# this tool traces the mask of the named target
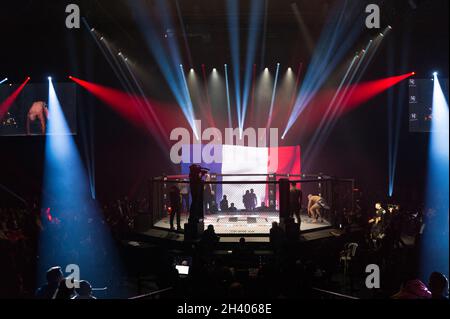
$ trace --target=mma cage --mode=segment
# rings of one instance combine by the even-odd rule
[[[273,220],[278,222],[289,213],[283,209],[283,188],[285,196],[289,196],[289,184],[294,183],[302,192],[302,204],[301,215],[306,217],[308,201],[307,194],[320,195],[325,201],[329,209],[322,209],[322,216],[325,221],[324,226],[342,227],[347,214],[354,211],[354,179],[346,179],[333,177],[320,174],[316,175],[270,174],[224,174],[208,173],[204,181],[203,206],[205,225],[212,223],[219,223],[226,219],[226,223],[219,224],[226,226],[217,232],[223,234],[246,234],[248,229],[253,229],[252,233],[267,234]],[[188,219],[191,200],[188,175],[166,175],[152,178],[149,183],[149,223],[152,228],[169,228],[171,211],[170,190],[175,184],[180,191],[182,225]],[[244,220],[247,228],[234,227]],[[226,195],[227,206],[222,201]]]

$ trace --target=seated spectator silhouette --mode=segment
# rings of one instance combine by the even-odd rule
[[[265,202],[261,202],[261,206],[259,207],[257,207],[257,211],[263,211],[261,212],[268,211],[270,210],[270,208],[266,206]]]
[[[226,195],[223,195],[223,198],[220,202],[220,210],[223,211],[227,211],[229,209],[227,197]]]
[[[63,281],[64,277],[60,266],[51,267],[47,272],[46,277],[47,283],[41,287],[37,289],[35,296],[39,299],[55,299],[58,292],[59,285]]]
[[[272,228],[270,230],[270,242],[275,252],[279,251],[281,248],[285,240],[285,233],[283,229],[281,228],[277,222],[273,222],[272,224]]]
[[[238,246],[234,249],[233,250],[233,255],[235,258],[236,262],[236,266],[239,268],[245,268],[252,254],[251,250],[248,246],[244,237],[241,237]]]
[[[204,231],[201,237],[200,241],[200,245],[203,250],[204,253],[209,254],[214,250],[215,245],[219,242],[220,238],[215,232],[214,226],[212,225],[208,225],[207,229]]]
[[[92,288],[91,284],[87,281],[85,280],[81,280],[79,283],[79,288],[75,288],[77,295],[74,296],[70,299],[95,299],[97,298],[92,295]]]
[[[229,209],[227,210],[232,211],[237,211],[237,208],[236,208],[234,203],[231,203]]]
[[[72,299],[76,294],[75,287],[68,287],[68,282],[67,284],[66,279],[62,279],[58,287],[56,295],[54,299]]]
[[[445,275],[441,273],[437,272],[433,272],[430,276],[429,281],[429,288],[431,292],[432,296],[432,299],[448,299],[449,282]]]

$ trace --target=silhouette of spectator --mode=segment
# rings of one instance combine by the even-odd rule
[[[242,260],[247,258],[251,254],[251,250],[249,249],[245,239],[244,237],[241,237],[238,245],[233,251],[233,256],[234,254],[237,258],[237,260]]]
[[[59,285],[63,281],[64,277],[60,266],[51,267],[47,272],[46,277],[47,283],[40,287],[36,292],[35,296],[39,299],[55,299],[58,292]]]
[[[227,211],[229,209],[227,197],[226,195],[223,195],[223,198],[220,202],[220,210],[223,211]]]
[[[220,238],[215,232],[214,226],[212,225],[208,225],[207,229],[204,231],[202,235],[200,240],[200,244],[203,249],[204,253],[209,254],[214,250],[215,245],[219,242]]]
[[[431,292],[432,296],[432,299],[448,299],[449,282],[445,275],[441,273],[437,272],[433,272],[430,276],[429,281],[429,288]]]
[[[246,190],[245,194],[243,196],[243,203],[246,211],[250,210],[251,204],[251,195],[249,190]]]
[[[278,252],[281,248],[284,242],[285,238],[285,234],[283,230],[276,221],[272,223],[272,227],[270,230],[270,242],[275,252]]]
[[[92,288],[91,284],[88,281],[82,280],[79,283],[79,288],[76,289],[77,295],[76,295],[70,299],[95,299],[97,298],[92,295]]]
[[[64,279],[60,281],[55,298],[53,299],[72,299],[76,294],[75,288],[69,288],[65,279]]]
[[[236,208],[234,203],[231,203],[229,209],[229,211],[237,211],[237,208]]]
[[[256,208],[257,204],[257,197],[255,193],[254,194],[254,189],[250,189],[249,202],[249,206],[250,210],[254,210]]]

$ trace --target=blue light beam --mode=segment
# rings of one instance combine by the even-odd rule
[[[432,114],[429,151],[427,184],[426,199],[425,228],[423,233],[423,237],[421,259],[421,278],[425,280],[434,271],[443,272],[448,278],[449,274],[449,216],[449,117],[448,102],[445,97],[436,74],[434,74]]]
[[[43,183],[42,206],[44,229],[40,236],[37,275],[38,280],[45,281],[45,271],[50,267],[57,265],[61,266],[64,270],[67,265],[74,264],[80,268],[80,274],[82,278],[88,280],[95,286],[108,286],[108,293],[114,294],[111,284],[115,282],[119,275],[120,261],[117,257],[109,232],[102,218],[96,202],[92,199],[88,180],[77,148],[68,126],[53,84],[49,79],[48,105],[49,112],[45,150],[44,179]]]

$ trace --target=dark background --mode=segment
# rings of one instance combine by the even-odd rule
[[[0,12],[2,48],[0,52],[0,77],[6,76],[14,83],[21,83],[28,75],[34,83],[46,83],[49,74],[57,81],[65,81],[70,74],[89,81],[121,89],[120,84],[87,30],[83,27],[78,30],[65,29],[65,6],[70,3],[77,3],[90,24],[110,39],[133,59],[143,65],[149,82],[145,87],[146,95],[160,101],[173,101],[173,97],[147,48],[125,2],[117,0],[53,1],[1,1]],[[78,133],[76,141],[84,158],[94,160],[97,194],[100,199],[110,199],[122,196],[138,196],[146,192],[146,181],[149,177],[169,173],[172,167],[158,147],[155,139],[133,127],[93,97],[78,88]],[[436,70],[441,78],[448,78],[448,0],[424,0],[400,1],[365,1],[380,4],[382,11],[382,26],[393,25],[393,31],[386,39],[362,80],[367,81],[412,71],[416,72],[418,78],[431,77],[431,73]],[[357,184],[368,198],[384,200],[388,187],[388,124],[387,93],[380,95],[341,118],[315,160],[307,167],[303,167],[305,173],[317,173],[356,178]],[[284,66],[299,61],[309,62],[310,55],[305,47],[290,5],[296,1],[315,41],[319,38],[328,9],[335,1],[323,0],[313,1],[269,0],[268,7],[267,35],[264,64],[273,67],[279,60]],[[198,68],[203,62],[208,68],[230,61],[225,1],[189,0],[179,2],[187,31],[201,35],[188,39],[194,65]],[[0,137],[0,182],[24,198],[40,197],[43,170],[45,137]],[[428,134],[408,132],[408,101],[406,95],[402,107],[400,140],[398,154],[395,196],[403,201],[420,202],[425,183]],[[288,143],[292,145],[300,144],[304,150],[311,136],[291,136]],[[249,2],[241,1],[241,27],[244,34]],[[404,81],[393,89],[396,102]],[[93,152],[86,152],[85,141],[93,141]],[[388,59],[393,59],[393,74],[388,73]],[[263,59],[259,50],[255,62]],[[154,6],[154,1],[147,1],[149,7]]]

